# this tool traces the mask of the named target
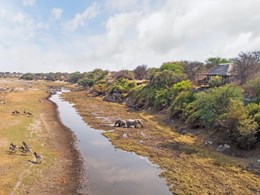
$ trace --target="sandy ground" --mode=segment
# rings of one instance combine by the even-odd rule
[[[0,80],[0,87],[7,89],[5,94],[0,94],[0,98],[5,102],[0,107],[0,115],[2,123],[0,125],[0,195],[11,194],[87,194],[87,189],[82,189],[82,181],[84,177],[83,161],[78,151],[75,146],[75,138],[72,132],[61,123],[57,112],[56,105],[47,99],[48,98],[47,87],[51,83]],[[36,151],[42,154],[44,158],[42,164],[35,164],[35,158],[31,155],[24,155],[19,152],[12,154],[7,153],[10,142],[20,145],[23,140],[29,143],[33,151]],[[29,110],[33,113],[33,117],[27,117],[23,115],[15,116],[11,115],[12,110]],[[58,85],[55,83],[52,85]]]

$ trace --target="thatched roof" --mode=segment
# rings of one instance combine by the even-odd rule
[[[230,63],[226,64],[221,64],[209,70],[208,75],[214,75],[225,76],[230,75],[231,67],[232,69],[232,64]]]

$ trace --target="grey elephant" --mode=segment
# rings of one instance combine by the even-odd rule
[[[125,127],[126,125],[126,121],[124,120],[119,119],[115,121],[114,126],[115,127]]]
[[[138,123],[143,129],[143,125],[139,119],[128,119],[130,120],[126,120],[126,127],[128,128],[132,126],[135,128],[137,128]]]

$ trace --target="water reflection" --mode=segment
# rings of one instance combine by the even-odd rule
[[[72,104],[62,100],[59,95],[61,93],[59,92],[49,99],[57,104],[62,122],[74,132],[79,141],[78,146],[87,164],[87,176],[90,189],[90,194],[97,195],[152,195],[158,195],[171,194],[164,180],[158,177],[160,170],[154,165],[150,163],[145,159],[140,157],[136,154],[127,152],[114,148],[112,144],[100,133],[103,131],[98,131],[89,127],[82,119],[72,106]]]

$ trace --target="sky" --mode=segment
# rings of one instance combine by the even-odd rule
[[[204,61],[210,57],[218,57],[233,58],[243,51],[260,50],[260,0],[139,0],[10,0],[0,0],[0,72],[59,72],[90,71],[96,68],[101,68],[107,70],[120,70],[124,69],[133,70],[136,66],[145,64],[149,67],[158,67],[164,62],[181,60]]]

